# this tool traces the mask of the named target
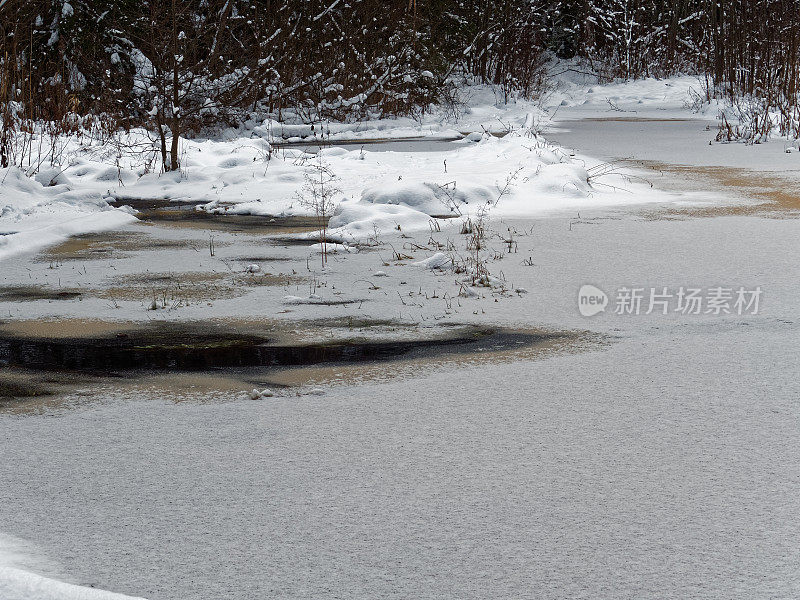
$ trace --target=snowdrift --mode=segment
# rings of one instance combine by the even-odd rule
[[[60,172],[41,171],[35,179],[28,178],[20,169],[10,167],[0,170],[0,260],[17,253],[33,250],[59,242],[71,235],[114,228],[136,219],[130,210],[111,207],[98,192],[91,191],[73,190],[69,179]]]
[[[4,600],[144,600],[144,599],[66,583],[38,575],[34,573],[20,569],[0,566],[0,597]]]
[[[13,537],[0,534],[0,599],[5,600],[145,600],[142,599],[92,588],[71,584],[38,574],[34,572],[36,565],[42,566],[46,561],[34,558],[28,550],[27,544]]]
[[[112,157],[107,147],[90,143],[67,148],[70,163],[63,169],[43,169],[32,180],[16,169],[0,170],[0,257],[54,243],[71,234],[115,227],[133,218],[128,213],[110,208],[103,198],[188,200],[199,203],[198,210],[215,213],[274,216],[294,216],[315,214],[308,202],[309,186],[322,165],[336,176],[331,183],[334,203],[340,206],[330,221],[331,235],[350,242],[390,229],[408,230],[430,227],[432,217],[468,218],[489,210],[492,218],[535,216],[555,212],[574,214],[579,209],[665,200],[663,196],[616,173],[604,173],[600,185],[589,175],[599,162],[575,155],[543,139],[540,133],[553,119],[534,103],[518,98],[502,105],[492,87],[475,86],[469,90],[470,105],[456,121],[434,111],[419,120],[387,119],[356,123],[293,124],[270,121],[253,122],[243,129],[226,131],[219,139],[181,139],[181,171],[157,174],[140,156]],[[643,107],[667,105],[681,111],[695,79],[686,77],[663,81],[649,80],[590,87],[564,80],[552,96],[557,105],[580,106],[587,116],[606,115],[610,106],[625,105],[630,117]],[[356,149],[324,147],[316,156],[303,150],[310,147],[280,148],[287,141],[396,139],[405,137],[437,139],[437,143],[421,151],[392,151],[367,143]],[[123,135],[122,146],[145,147],[151,142],[145,131],[135,129]]]

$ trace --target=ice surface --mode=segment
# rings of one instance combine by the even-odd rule
[[[1,415],[0,521],[6,530],[48,549],[72,573],[101,587],[153,598],[351,597],[570,598],[796,597],[800,587],[796,556],[800,510],[797,356],[800,351],[800,319],[796,299],[800,269],[792,251],[798,240],[798,221],[737,217],[685,220],[641,220],[633,216],[572,227],[555,219],[536,222],[539,249],[531,292],[489,313],[490,322],[590,329],[609,337],[607,347],[537,361],[417,371],[414,377],[378,385],[327,387],[325,395],[204,403],[120,393],[76,407],[25,416]],[[621,285],[691,285],[712,282],[764,287],[763,311],[758,316],[602,315],[587,320],[577,313],[575,293],[588,280],[610,290]],[[467,306],[493,308],[496,303],[466,298]]]
[[[208,306],[200,304],[162,318],[207,318],[221,313],[295,319],[372,318],[587,330],[604,342],[537,360],[449,367],[422,366],[406,377],[379,384],[324,386],[324,395],[266,397],[258,390],[222,401],[180,401],[150,393],[116,393],[33,414],[0,413],[0,520],[3,530],[46,548],[74,576],[107,589],[165,600],[279,598],[791,598],[799,596],[800,442],[796,357],[800,354],[798,220],[734,216],[695,219],[691,214],[662,219],[656,203],[688,197],[664,193],[622,176],[591,181],[601,157],[647,151],[650,132],[628,122],[606,140],[596,126],[576,123],[568,146],[597,148],[598,160],[583,159],[531,137],[461,143],[441,154],[334,152],[329,156],[342,178],[345,201],[332,226],[363,237],[375,234],[370,219],[382,219],[383,239],[413,258],[390,261],[388,251],[354,251],[313,277],[336,283],[336,292],[370,300],[353,306],[326,306],[334,289],[262,289]],[[518,293],[494,298],[472,290],[447,309],[441,293],[460,287],[444,253],[428,237],[464,243],[456,222],[415,234],[413,223],[429,228],[427,211],[386,200],[430,182],[495,187],[520,165],[524,171],[490,217],[496,237],[513,232],[519,247],[490,265]],[[291,199],[309,167],[296,155],[265,165],[253,141],[244,146],[197,141],[187,179],[146,176],[126,189],[213,200],[210,209],[224,211],[297,210]],[[762,286],[765,295],[759,315],[616,315],[611,309],[587,320],[577,312],[576,290],[590,282],[611,293],[620,286]],[[564,119],[617,113],[604,98],[625,111],[686,115],[677,87],[652,80],[593,89],[598,98],[580,105],[562,89]],[[63,308],[44,303],[0,304],[16,318],[70,314],[124,318],[142,314],[136,302],[113,308],[88,300]],[[522,126],[532,113],[523,102],[506,112],[484,101],[468,116],[475,131],[498,115]],[[188,248],[148,264],[154,269],[227,268]],[[46,274],[46,266],[20,261],[3,271],[13,281]],[[705,136],[696,123],[664,125],[664,136]],[[220,236],[219,260],[235,259],[234,236]],[[67,176],[95,181],[101,167],[86,163]],[[310,251],[293,246],[273,249],[288,258],[282,269]],[[98,262],[87,264],[91,278],[100,279],[109,267]],[[133,271],[135,256],[114,262],[121,275]],[[722,157],[729,151],[705,144],[702,155]],[[753,162],[765,167],[764,150],[750,148]],[[717,190],[701,190],[704,201],[722,202]],[[66,284],[78,283],[84,275],[62,271]],[[368,273],[388,275],[370,287]],[[277,315],[271,309],[285,305],[295,312]],[[363,200],[364,189],[377,190],[372,202]],[[688,162],[701,150],[688,148]]]

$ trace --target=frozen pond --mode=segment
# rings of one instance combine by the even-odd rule
[[[462,141],[461,139],[429,137],[419,137],[421,138],[373,139],[350,141],[339,141],[333,140],[324,146],[314,142],[286,143],[275,145],[276,149],[289,148],[299,149],[311,153],[317,153],[320,149],[325,147],[342,148],[350,151],[367,150],[371,152],[439,152],[458,149],[472,142]]]
[[[621,219],[567,229],[538,222],[538,236],[551,236],[539,256],[541,285],[535,305],[543,307],[540,319],[605,331],[618,339],[603,349],[530,361],[418,372],[390,383],[329,387],[325,396],[281,397],[254,401],[177,389],[168,396],[151,392],[110,391],[99,398],[77,396],[65,404],[1,414],[0,520],[3,532],[32,542],[80,583],[159,600],[277,597],[302,598],[466,598],[795,597],[800,591],[797,560],[800,514],[800,438],[796,361],[800,348],[796,302],[798,267],[787,248],[798,238],[798,221],[730,217],[681,221]],[[766,291],[764,313],[753,317],[604,317],[583,321],[573,307],[574,284],[589,279],[598,282],[758,282]],[[735,242],[749,236],[761,241],[753,246]],[[672,253],[674,261],[654,260]]]
[[[36,543],[82,583],[160,600],[282,598],[570,598],[691,597],[701,591],[705,598],[795,597],[800,590],[797,562],[800,482],[796,364],[799,338],[795,327],[758,344],[752,334],[716,329],[713,339],[698,331],[635,339],[598,352],[526,364],[487,366],[478,373],[442,373],[377,387],[341,388],[323,397],[285,398],[258,401],[190,400],[111,394],[100,404],[78,399],[73,406],[36,415],[0,417],[4,466],[0,479],[0,520],[5,531]]]
[[[247,399],[234,387],[211,394],[180,385],[131,388],[106,382],[101,395],[73,395],[55,402],[34,400],[14,410],[0,410],[0,532],[27,540],[78,583],[156,600],[284,598],[784,598],[800,596],[800,411],[796,361],[800,353],[797,244],[800,220],[745,217],[702,218],[629,209],[611,213],[590,209],[577,218],[563,216],[503,223],[522,233],[523,254],[503,258],[502,269],[536,275],[529,294],[482,304],[496,323],[591,331],[608,341],[579,351],[492,364],[415,364],[399,377],[325,386],[324,394]],[[763,310],[757,315],[613,315],[611,310],[587,320],[576,311],[576,290],[589,281],[611,291],[622,286],[739,285],[764,288]],[[647,123],[617,133],[618,143],[601,152],[599,127],[617,127],[617,121],[576,121],[554,138],[606,158],[651,152],[645,160],[676,162],[676,153],[645,142],[661,124]],[[238,267],[218,265],[220,282],[245,281],[242,267],[263,252],[286,273],[297,262],[297,246],[244,246],[248,233],[218,231],[218,255]],[[394,288],[391,276],[373,289],[363,283],[364,274],[380,265],[399,279],[412,265],[382,265],[376,252],[363,252],[336,263],[339,277],[351,276],[367,300]],[[192,272],[212,257],[192,231],[176,227],[161,233],[178,248],[168,268]],[[203,317],[208,299],[243,317],[273,305],[287,292],[264,284],[257,305],[247,296],[192,299],[190,310]],[[91,240],[71,245],[59,272],[44,263],[15,263],[19,278],[74,272]],[[124,238],[130,255],[112,263],[121,275],[153,241],[143,235]],[[94,318],[106,306],[88,296],[69,309]],[[673,122],[685,135],[710,136],[697,122]],[[362,316],[392,316],[376,301],[364,303]],[[44,318],[58,309],[41,303],[25,313]],[[82,265],[109,275],[106,260],[92,259]],[[458,319],[482,319],[467,303]],[[520,264],[533,255],[535,267]]]
[[[759,146],[756,151],[742,143],[718,143],[714,141],[717,133],[716,121],[701,119],[659,119],[650,112],[650,118],[639,118],[630,113],[612,114],[607,117],[582,118],[579,111],[564,110],[559,116],[565,117],[546,132],[547,139],[568,148],[578,148],[582,154],[611,161],[627,159],[704,167],[723,166],[753,171],[782,172],[788,177],[797,178],[800,173],[800,154],[796,150],[787,154],[787,144],[778,139]]]

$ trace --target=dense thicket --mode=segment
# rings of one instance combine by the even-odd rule
[[[254,111],[282,118],[289,113],[305,120],[419,113],[436,101],[449,100],[455,75],[497,84],[506,93],[536,94],[542,88],[546,58],[581,56],[601,78],[655,76],[694,71],[710,74],[709,93],[754,97],[794,115],[797,95],[799,19],[797,0],[499,0],[492,2],[473,0],[0,0],[0,108],[4,125],[0,135],[0,151],[13,119],[43,120],[68,126],[79,114],[100,117],[109,127],[145,125],[160,138],[165,169],[177,168],[176,137],[205,125],[231,123]]]
[[[728,98],[736,125],[729,123],[727,115],[722,115],[721,136],[757,141],[765,138],[776,125],[781,134],[800,139],[800,109],[798,105],[798,92],[800,88],[800,3],[795,0],[730,0],[716,6],[710,21],[710,28],[713,38],[712,51],[706,69],[714,83],[713,93],[721,97]]]
[[[57,116],[66,95],[85,112],[122,111],[138,119],[154,91],[136,77],[155,78],[158,94],[174,94],[174,76],[192,79],[192,85],[181,92],[197,112],[196,102],[229,107],[261,102],[272,112],[289,108],[320,116],[373,112],[406,113],[422,109],[441,93],[445,77],[457,70],[529,95],[536,90],[545,50],[566,57],[580,55],[593,60],[608,75],[634,76],[665,73],[694,66],[702,52],[698,38],[700,6],[697,1],[668,2],[503,0],[496,2],[461,0],[6,0],[2,10],[3,51],[14,64],[6,64],[6,75],[27,88],[22,93],[43,116]]]

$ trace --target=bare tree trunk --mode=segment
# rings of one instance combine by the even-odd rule
[[[3,62],[4,72],[0,74],[0,105],[3,111],[0,133],[0,167],[5,168],[9,166],[9,148],[13,123],[10,112],[10,102],[11,96],[9,92],[10,88],[10,82],[11,70],[8,59],[8,54],[6,51]]]
[[[178,52],[179,54],[177,27],[176,0],[172,0],[172,22],[173,60],[172,103],[172,121],[171,126],[172,132],[172,136],[170,152],[170,170],[175,171],[179,169],[178,153],[179,137],[181,132],[180,123],[180,99],[179,86],[180,80]]]
[[[179,81],[178,66],[176,62],[173,72],[173,98],[172,121],[171,125],[172,135],[170,153],[170,170],[174,171],[179,169],[178,151],[180,135],[181,131],[179,99],[179,93],[178,89]]]
[[[170,152],[170,170],[174,171],[179,170],[180,166],[178,158],[179,136],[179,120],[176,116],[173,120],[172,136]]]
[[[162,160],[162,166],[165,172],[169,170],[169,166],[167,162],[167,154],[166,139],[164,130],[164,126],[162,122],[160,111],[157,116],[157,123],[158,131],[160,142],[160,148]]]

